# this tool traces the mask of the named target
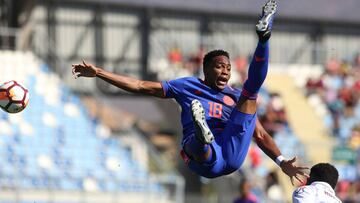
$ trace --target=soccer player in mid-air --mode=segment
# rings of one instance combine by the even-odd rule
[[[180,154],[190,169],[199,175],[209,178],[213,178],[229,174],[239,169],[245,158],[252,138],[254,138],[258,146],[281,167],[282,171],[290,177],[292,183],[294,178],[300,181],[300,176],[308,176],[302,171],[308,167],[295,166],[296,157],[288,160],[283,157],[273,140],[265,130],[257,119],[256,112],[256,100],[258,92],[267,75],[269,52],[269,42],[273,20],[277,6],[275,0],[270,0],[263,6],[262,16],[256,26],[256,30],[259,40],[254,56],[249,68],[248,77],[242,90],[234,89],[227,85],[231,75],[231,66],[228,52],[221,50],[211,51],[204,56],[203,63],[204,80],[194,77],[187,77],[168,81],[156,82],[144,81],[108,72],[91,64],[83,63],[72,65],[75,77],[97,77],[122,89],[130,92],[143,94],[163,98],[174,98],[182,108],[181,119],[183,130],[182,149]]]

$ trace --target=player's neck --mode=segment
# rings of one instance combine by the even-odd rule
[[[217,91],[221,91],[217,86],[216,88],[216,84],[215,86],[211,81],[210,83],[207,79],[206,81],[206,77],[204,80],[201,80],[203,83],[204,84],[212,89]]]

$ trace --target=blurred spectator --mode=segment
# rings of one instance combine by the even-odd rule
[[[325,65],[326,72],[331,75],[334,75],[332,74],[336,75],[340,69],[341,64],[340,63],[338,60],[334,59],[330,59]]]
[[[200,45],[198,49],[193,52],[189,53],[183,53],[178,45],[174,45],[169,51],[167,56],[167,60],[170,65],[187,71],[189,75],[201,77],[202,75],[202,60],[206,52],[205,46]],[[248,62],[247,58],[239,55],[234,57],[231,63],[233,65],[232,72],[232,80],[228,83],[238,83],[242,84],[247,77]],[[174,70],[175,77],[177,77],[177,70]],[[181,78],[185,75],[180,75]]]
[[[355,68],[360,68],[360,53],[357,53],[355,57],[354,58],[354,65],[353,63],[354,67]]]
[[[245,80],[247,77],[248,62],[246,58],[241,56],[237,56],[234,60],[235,69],[237,74],[238,74],[239,81],[238,82],[242,84],[246,81]]]
[[[267,195],[269,202],[277,202],[275,203],[283,202],[283,192],[279,184],[277,176],[275,172],[271,172],[267,175],[266,180],[266,189]]]
[[[188,61],[188,66],[187,68],[193,75],[200,76],[202,68],[202,66],[203,58],[205,54],[205,50],[203,46],[200,46],[199,50],[196,52],[190,55],[190,57]]]
[[[354,121],[355,111],[358,106],[360,87],[360,80],[355,76],[360,76],[359,71],[352,68],[350,63],[343,61],[341,62],[335,59],[330,59],[325,65],[324,74],[319,78],[309,78],[306,84],[306,95],[310,96],[314,94],[318,95],[323,101],[328,108],[332,119],[331,131],[334,136],[344,139],[349,139],[351,130],[356,124]],[[346,140],[342,140],[342,142],[346,142]]]
[[[336,193],[339,197],[344,203],[359,203],[360,201],[360,179],[355,180],[357,181],[351,181],[343,180],[339,181],[339,182],[336,189]]]
[[[307,92],[307,96],[308,96],[312,94],[317,94],[315,93],[321,94],[322,90],[323,92],[324,87],[323,80],[323,76],[319,78],[311,78],[307,81],[306,86]]]
[[[261,163],[261,154],[260,149],[256,146],[251,146],[248,153],[249,155],[250,160],[251,164],[251,168],[257,168]]]
[[[255,195],[251,193],[251,189],[252,187],[250,183],[244,178],[240,183],[239,186],[239,197],[234,200],[233,203],[258,203],[258,201]]]
[[[173,46],[175,47],[171,48],[170,52],[168,53],[168,57],[170,64],[173,64],[179,66],[182,64],[183,60],[182,52],[181,52],[180,48],[177,47],[179,46]]]
[[[349,145],[352,149],[357,150],[355,149],[360,149],[360,125],[355,126],[352,130],[352,133],[349,141]]]
[[[360,152],[360,104],[359,100],[360,96],[360,55],[358,52],[351,61],[341,61],[334,59],[329,60],[324,66],[324,72],[322,76],[318,78],[309,78],[306,85],[306,95],[309,96],[315,95],[319,96],[328,109],[330,120],[329,126],[331,127],[330,132],[336,137],[338,145],[346,147],[349,147],[355,151]],[[358,173],[355,180],[340,180],[337,189],[338,194],[341,200],[345,202],[360,202],[360,176],[360,164],[356,165],[356,164],[350,163],[353,167],[357,167]],[[359,153],[357,159],[359,161]]]
[[[235,56],[234,63],[235,67],[238,72],[246,72],[248,67],[248,62],[246,58],[242,56],[237,56],[236,58]]]
[[[347,181],[341,180],[343,181],[339,181],[336,188],[336,193],[339,198],[344,200],[346,197],[349,190],[350,184],[350,183],[351,182]]]
[[[266,113],[261,115],[259,115],[259,119],[262,124],[271,136],[274,136],[275,133],[281,130],[287,126],[288,125],[284,104],[279,94],[275,93],[271,93],[273,94],[270,94],[270,100],[267,104],[265,108],[266,108]]]

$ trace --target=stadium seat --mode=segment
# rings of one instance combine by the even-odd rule
[[[2,65],[11,68],[5,68],[4,74],[0,74],[0,81],[13,80],[21,80],[30,91],[30,104],[21,114],[11,115],[0,113],[0,166],[0,188],[38,189],[83,190],[90,191],[101,190],[105,191],[130,190],[144,192],[149,189],[137,184],[132,183],[132,179],[144,182],[148,177],[148,172],[132,159],[130,153],[121,144],[119,140],[113,137],[105,138],[100,133],[109,132],[97,130],[99,123],[90,117],[80,98],[73,94],[45,64],[41,64],[33,55],[25,53],[2,51],[0,55],[0,59],[3,59]],[[22,68],[23,64],[27,64],[27,69]],[[160,188],[156,183],[153,187]],[[17,78],[12,78],[15,72]]]

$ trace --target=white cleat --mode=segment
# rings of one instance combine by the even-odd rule
[[[256,24],[256,29],[258,32],[262,32],[271,31],[272,27],[272,23],[276,12],[277,10],[277,4],[275,0],[270,0],[263,6],[262,15],[257,25]]]
[[[205,116],[205,111],[202,105],[199,100],[194,99],[191,104],[191,108],[194,126],[195,126],[195,134],[197,138],[205,144],[210,144],[214,141],[214,137],[210,129],[207,124]]]

